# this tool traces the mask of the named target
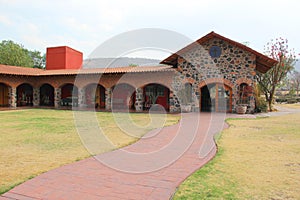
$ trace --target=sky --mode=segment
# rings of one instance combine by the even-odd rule
[[[154,28],[165,29],[177,32],[189,38],[194,41],[212,31],[239,42],[247,42],[250,47],[260,52],[264,52],[264,45],[272,39],[279,37],[288,39],[290,48],[294,48],[296,53],[300,53],[300,28],[299,24],[300,14],[300,0],[253,0],[249,1],[237,0],[184,0],[153,0],[149,1],[139,0],[50,0],[0,0],[0,40],[12,40],[31,50],[38,50],[44,53],[47,47],[60,46],[69,46],[82,52],[86,58],[101,44],[113,37],[128,31],[144,28]],[[148,54],[157,59],[162,59],[166,58],[166,52],[162,53],[157,52],[153,54]],[[147,57],[147,54],[141,54],[140,57]]]

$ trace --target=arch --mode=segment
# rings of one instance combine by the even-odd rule
[[[253,81],[251,79],[245,78],[241,78],[237,79],[236,84],[238,85],[242,85],[240,84],[244,83],[248,85],[252,85]]]
[[[17,87],[17,105],[18,107],[23,106],[33,106],[33,89],[32,85],[31,85],[27,83],[23,83]]]
[[[54,106],[54,87],[51,85],[47,83],[43,84],[40,88],[40,105],[43,106]]]
[[[6,85],[8,84],[0,83],[0,107],[9,107],[9,92],[10,86]]]
[[[104,86],[94,83],[88,84],[90,85],[85,86],[85,102],[88,107],[103,108],[105,108],[105,104],[106,100],[105,93],[106,90],[105,90]]]
[[[163,107],[168,111],[170,106],[169,107],[169,103],[170,89],[162,84],[152,83],[144,86],[143,91],[144,101],[144,105],[145,109],[147,109],[151,108],[152,105],[157,104],[161,105]]]
[[[234,85],[230,80],[222,78],[208,78],[210,79],[206,79],[200,82],[198,86],[198,88],[202,88],[203,86],[215,83],[218,83],[226,85],[230,87],[230,88],[234,88]]]
[[[232,87],[226,84],[218,82],[212,82],[203,86],[199,89],[200,91],[200,110],[202,111],[217,112],[232,112]]]
[[[131,85],[126,83],[119,83],[112,87],[112,96],[111,100],[112,108],[115,109],[135,109],[134,105],[135,105],[136,96],[136,92],[135,88]]]
[[[38,82],[40,83],[36,86],[40,88],[44,85],[48,85],[54,88],[55,88],[55,85],[51,83],[45,82]]]
[[[67,83],[62,86],[61,87],[61,105],[64,106],[78,106],[78,89],[74,84],[70,83]]]

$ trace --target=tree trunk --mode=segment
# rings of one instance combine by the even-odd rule
[[[271,91],[270,90],[270,95],[268,100],[270,112],[272,112],[273,111],[272,106],[273,101],[274,97],[274,95],[276,87],[277,86],[273,85]]]
[[[273,111],[272,108],[272,99],[268,99],[268,101],[269,111],[272,112]]]

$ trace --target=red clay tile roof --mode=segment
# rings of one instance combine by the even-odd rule
[[[0,64],[0,74],[17,75],[28,75],[28,76],[37,74],[43,71],[43,70],[36,68],[32,68],[22,67],[12,66],[4,65]]]
[[[48,70],[33,68],[29,68],[13,66],[3,65],[0,64],[0,74],[15,75],[36,76],[62,75],[67,75],[88,74],[99,74],[120,73],[129,73],[150,72],[155,72],[170,71],[174,71],[171,66],[145,66],[141,67],[137,66],[138,67],[130,66],[126,67],[110,68],[99,68],[87,69],[75,70],[71,69],[53,70]]]
[[[200,44],[202,44],[213,38],[218,38],[225,41],[246,51],[253,53],[256,57],[256,69],[260,72],[264,73],[266,72],[274,66],[277,62],[277,61],[262,54],[242,44],[220,35],[214,32],[212,32],[192,43],[183,48],[162,61],[161,64],[165,64],[169,65],[176,66],[177,62],[177,58],[184,53],[192,49],[196,46]]]

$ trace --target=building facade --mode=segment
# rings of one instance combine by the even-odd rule
[[[246,104],[248,113],[254,112],[255,104],[253,89],[256,83],[256,74],[266,72],[278,62],[246,46],[212,32],[173,54],[161,62],[160,66],[135,67],[131,66],[115,68],[105,68],[90,69],[86,66],[82,66],[82,53],[68,47],[62,47],[48,48],[46,70],[0,65],[0,106],[4,107],[41,106],[47,106],[57,108],[61,108],[73,106],[82,109],[88,108],[110,110],[122,110],[126,109],[138,111],[153,109],[164,109],[170,112],[179,112],[184,110],[191,111],[235,112],[238,104]]]

